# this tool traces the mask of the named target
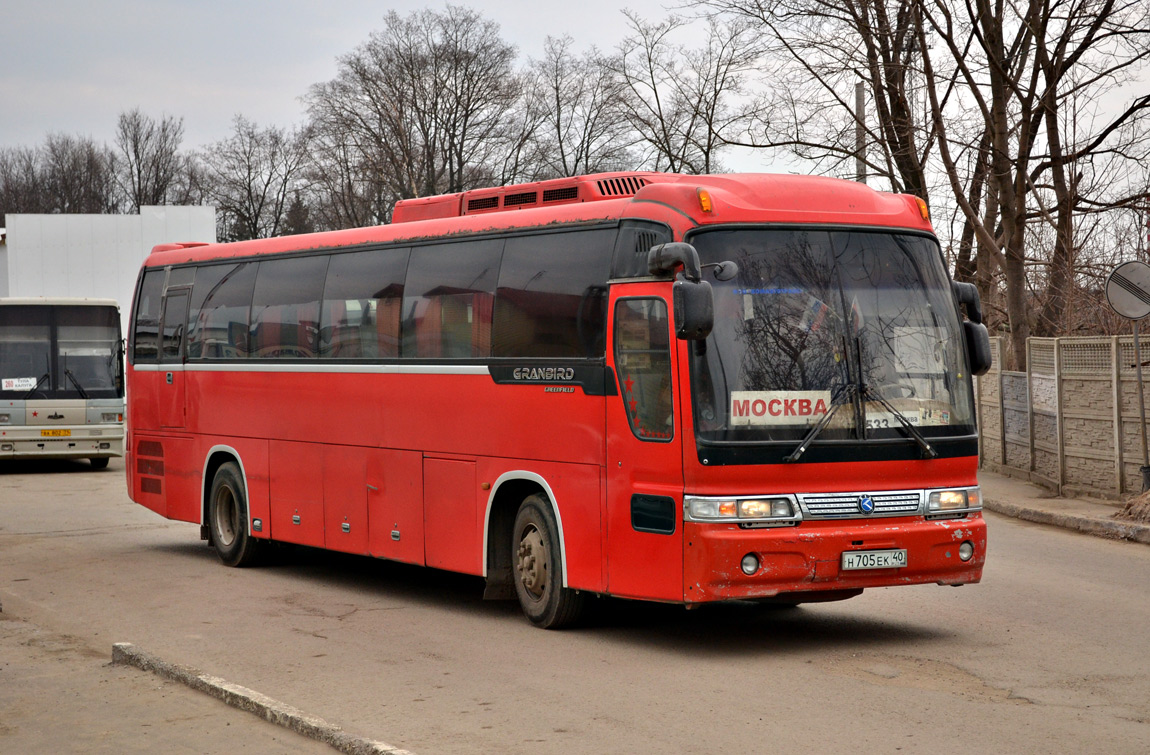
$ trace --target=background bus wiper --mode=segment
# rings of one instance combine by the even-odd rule
[[[71,369],[64,368],[64,373],[70,380],[76,388],[81,397],[85,400],[89,398],[85,390],[78,380],[70,370]]]
[[[50,373],[45,373],[38,379],[36,383],[30,391],[24,396],[22,400],[27,400],[31,398],[38,390],[41,384],[46,379],[50,377]]]
[[[841,385],[838,393],[832,398],[830,407],[816,425],[811,429],[798,446],[791,454],[784,458],[784,462],[790,463],[798,460],[805,452],[812,441],[818,436],[831,420],[839,408],[844,405],[860,391],[858,387],[854,382]]]

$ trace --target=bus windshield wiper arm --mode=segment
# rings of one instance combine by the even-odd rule
[[[70,380],[76,388],[82,399],[88,399],[89,397],[81,384],[75,376],[69,369],[65,368],[64,373]]]
[[[937,458],[939,454],[929,443],[902,412],[895,407],[884,397],[864,384],[861,389],[861,394],[864,399],[870,399],[878,402],[896,419],[919,446],[924,456],[930,459]]]
[[[24,396],[22,400],[27,400],[31,398],[37,391],[44,380],[50,377],[50,373],[45,373],[38,379],[36,383],[30,391]]]
[[[788,463],[797,461],[805,452],[811,443],[829,423],[839,408],[859,393],[859,386],[853,382],[842,385],[836,395],[832,398],[830,406],[818,423],[814,425],[795,450],[791,454],[784,458],[784,462]]]

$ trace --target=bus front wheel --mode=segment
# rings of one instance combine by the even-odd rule
[[[92,468],[98,470],[106,469],[109,465],[110,458],[106,457],[94,457],[89,460]]]
[[[585,602],[583,594],[564,587],[558,530],[550,504],[543,496],[536,494],[524,498],[515,520],[512,541],[515,589],[521,608],[532,623],[543,628],[559,628],[575,622],[581,615]]]
[[[208,512],[211,540],[220,559],[225,565],[235,567],[251,565],[256,561],[261,543],[250,536],[247,527],[247,506],[244,485],[238,466],[233,462],[225,462],[217,471],[213,480]]]

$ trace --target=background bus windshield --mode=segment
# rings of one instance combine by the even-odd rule
[[[712,441],[798,441],[829,412],[834,412],[820,439],[905,438],[904,419],[928,437],[962,435],[973,433],[971,382],[966,372],[960,325],[936,242],[925,236],[863,231],[800,229],[702,230],[691,238],[704,263],[731,260],[739,264],[739,276],[728,282],[712,282],[715,294],[715,326],[702,354],[695,350],[692,365],[696,429],[700,439]]]
[[[91,306],[35,306],[11,305],[0,308],[0,397],[11,399],[78,398],[116,398],[124,395],[118,373],[119,316],[115,308]]]

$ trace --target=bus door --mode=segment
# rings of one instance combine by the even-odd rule
[[[185,374],[183,370],[183,344],[187,318],[190,287],[175,288],[169,287],[165,296],[161,328],[160,359],[160,378],[158,406],[161,428],[185,428]]]
[[[682,601],[682,502],[683,486],[681,433],[676,405],[677,368],[671,352],[675,344],[667,283],[645,283],[613,287],[608,326],[611,338],[607,359],[615,374],[619,395],[607,400],[607,553],[608,591],[615,595]]]

